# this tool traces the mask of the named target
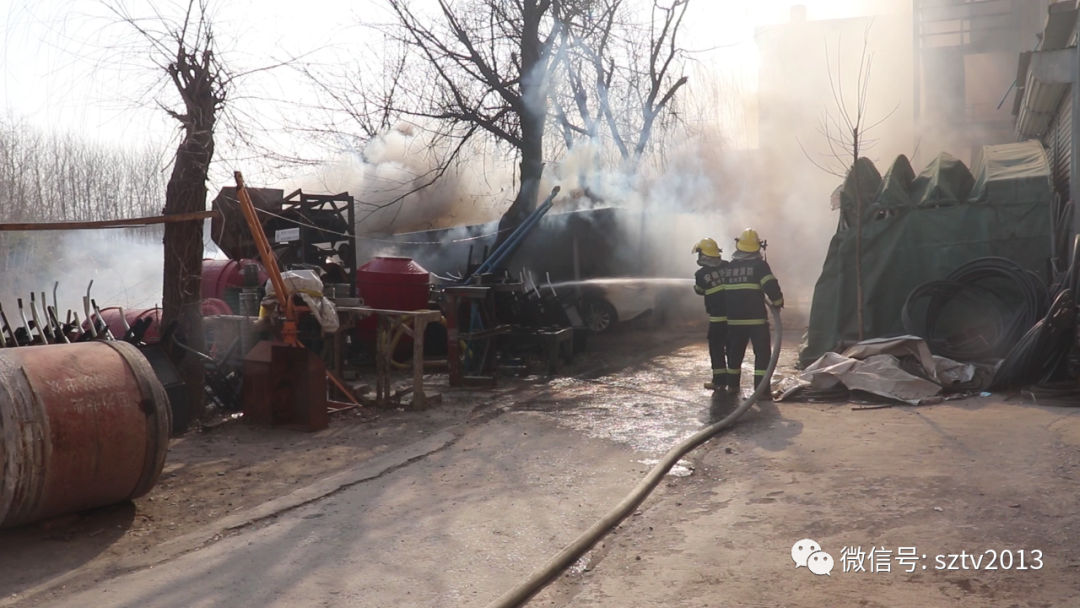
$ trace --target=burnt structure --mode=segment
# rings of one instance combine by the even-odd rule
[[[340,259],[340,276],[327,277],[323,282],[334,283],[348,283],[351,287],[350,297],[355,297],[355,276],[357,268],[355,242],[355,201],[347,192],[334,195],[304,193],[301,189],[286,195],[282,189],[248,188],[263,229],[271,242],[275,256],[283,267],[317,266],[326,269],[335,255]],[[221,212],[212,221],[212,237],[215,243],[229,258],[235,260],[257,258],[258,252],[237,201],[235,186],[222,189],[213,201],[213,209]]]
[[[637,247],[627,245],[624,238],[626,231],[621,228],[627,222],[641,222],[640,215],[625,209],[611,207],[599,209],[549,214],[540,220],[534,232],[524,239],[520,247],[504,266],[514,278],[524,271],[532,271],[538,283],[545,284],[549,273],[552,283],[602,277],[645,276],[644,265],[648,254],[639,256]],[[487,253],[495,242],[498,225],[498,221],[470,226],[400,234],[369,241],[360,238],[359,248],[364,258],[389,250],[398,255],[410,257],[426,269],[443,277],[465,274],[476,261],[487,259]]]

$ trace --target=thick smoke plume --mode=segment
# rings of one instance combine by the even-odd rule
[[[434,137],[430,132],[415,125],[400,123],[392,129],[368,142],[363,150],[344,154],[315,173],[289,182],[284,189],[300,188],[313,192],[349,192],[357,201],[357,234],[362,235],[382,235],[440,228],[484,222],[498,217],[514,194],[513,175],[494,149],[482,150],[471,148],[460,153],[459,160],[443,170],[453,150],[448,142]]]
[[[65,318],[68,309],[78,312],[80,318],[84,318],[82,300],[91,279],[93,283],[91,295],[101,308],[121,306],[127,309],[146,309],[160,306],[162,293],[163,249],[159,230],[140,233],[118,230],[6,233],[2,243],[8,253],[0,258],[0,274],[3,278],[3,289],[0,293],[0,302],[10,322],[18,325],[17,299],[22,297],[25,307],[29,305],[30,292],[40,295],[43,290],[52,304],[54,283],[59,282],[57,293],[61,316]],[[225,257],[210,243],[206,247],[205,257]]]

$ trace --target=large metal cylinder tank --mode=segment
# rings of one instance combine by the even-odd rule
[[[202,271],[201,294],[203,299],[215,299],[224,300],[229,306],[232,311],[239,311],[239,294],[243,289],[245,281],[244,273],[247,266],[254,266],[258,279],[256,287],[263,285],[270,276],[257,260],[224,260],[204,259],[202,263]]]
[[[120,307],[107,307],[100,310],[102,319],[116,339],[122,339],[126,332],[124,320],[126,321],[128,327],[134,326],[136,322],[148,317],[153,320],[143,336],[143,342],[147,344],[155,344],[160,341],[162,332],[161,323],[163,312],[161,308],[143,309],[123,309],[124,319],[120,319]],[[233,314],[233,310],[225,301],[208,297],[200,302],[201,315],[205,316]],[[89,319],[82,322],[83,331],[89,331],[90,325]]]
[[[168,447],[170,416],[166,394],[149,363],[133,345],[112,341],[0,349],[0,528],[110,504],[143,496],[154,486],[162,470]]]

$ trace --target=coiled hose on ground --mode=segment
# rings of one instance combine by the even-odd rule
[[[557,578],[637,508],[659,484],[667,473],[680,459],[693,450],[732,425],[755,403],[771,389],[771,377],[777,365],[781,349],[783,334],[779,309],[769,306],[774,328],[773,336],[772,355],[764,377],[754,392],[727,417],[703,429],[672,448],[632,491],[607,514],[595,523],[573,542],[531,574],[523,581],[489,604],[486,608],[515,608],[522,605]]]
[[[1016,342],[1045,314],[1048,306],[1047,290],[1041,279],[1014,262],[1001,257],[983,257],[962,265],[943,280],[927,282],[913,290],[905,302],[901,315],[905,330],[924,339],[934,354],[956,360],[975,360],[1005,356]],[[960,332],[953,330],[943,333],[939,324],[949,307],[955,311],[957,305],[963,308],[965,320],[978,320],[979,324]],[[930,298],[921,323],[914,321],[912,314],[916,302],[924,298]],[[1011,292],[1019,298],[1019,303],[1012,302],[1002,297],[1002,282],[1012,284]]]
[[[1055,382],[1065,377],[1077,322],[1077,293],[1080,288],[1080,236],[1075,237],[1071,257],[1066,268],[1061,268],[1068,253],[1063,244],[1065,229],[1059,225],[1073,216],[1072,204],[1065,204],[1057,210],[1058,221],[1053,236],[1052,280],[1049,290],[1036,275],[1007,259],[994,257],[980,258],[961,266],[944,280],[928,282],[914,289],[903,306],[902,321],[907,331],[925,339],[933,354],[961,361],[1001,358],[989,388],[993,390],[1010,390],[1039,383]],[[954,315],[961,316],[955,307],[959,307],[963,317],[982,321],[964,332],[952,332],[945,336],[937,327],[948,305],[954,306]],[[915,302],[924,298],[930,299],[921,323],[914,322],[911,314]],[[1010,302],[1001,296],[1001,282],[1011,282],[1018,301]]]

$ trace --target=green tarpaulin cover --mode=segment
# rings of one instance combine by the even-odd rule
[[[984,256],[1006,257],[1047,279],[1048,260],[1051,254],[1052,200],[1051,174],[1044,149],[1037,140],[1019,143],[984,147],[971,172],[958,160],[944,153],[916,177],[907,158],[898,157],[882,179],[871,161],[861,158],[841,189],[841,225],[830,244],[824,265],[814,291],[806,346],[799,357],[804,367],[845,342],[858,341],[855,260],[856,191],[863,202],[862,245],[865,339],[904,334],[900,311],[912,290],[926,281],[941,279],[963,264]]]

